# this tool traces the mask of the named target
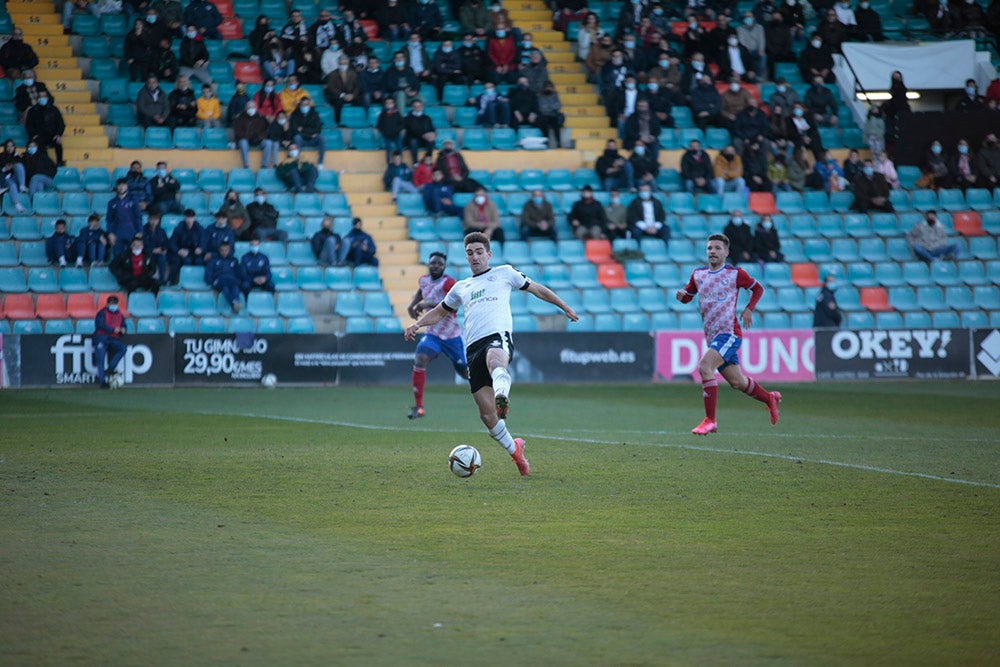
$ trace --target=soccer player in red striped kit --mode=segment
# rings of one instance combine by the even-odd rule
[[[739,365],[738,351],[742,341],[741,321],[744,328],[751,327],[753,310],[763,294],[764,287],[744,270],[725,264],[729,251],[729,239],[723,234],[711,234],[706,243],[708,266],[694,269],[687,285],[676,293],[676,298],[683,303],[690,303],[697,293],[705,333],[709,346],[699,363],[698,369],[701,377],[706,417],[691,433],[701,435],[717,432],[716,412],[718,388],[715,372],[719,372],[733,388],[743,392],[766,405],[769,411],[772,426],[779,421],[780,392],[769,392],[752,378],[745,377]],[[737,318],[736,314],[738,295],[741,288],[749,290],[752,294],[749,303]]]

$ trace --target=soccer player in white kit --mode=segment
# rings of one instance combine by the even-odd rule
[[[697,368],[701,377],[706,417],[691,433],[702,435],[717,432],[716,410],[718,386],[715,376],[717,369],[732,387],[764,403],[768,408],[772,426],[779,420],[780,392],[769,392],[753,379],[744,376],[739,365],[738,351],[742,341],[741,320],[744,328],[751,327],[753,310],[765,289],[744,270],[724,264],[729,252],[729,240],[724,234],[711,234],[707,241],[708,267],[700,267],[694,270],[687,285],[676,293],[676,298],[683,303],[689,303],[697,293],[708,347]],[[736,313],[739,288],[749,289],[752,294],[750,301],[737,320]]]
[[[523,290],[560,308],[571,322],[579,320],[575,311],[550,289],[531,280],[508,264],[490,268],[490,240],[485,234],[474,232],[465,236],[466,257],[473,276],[457,282],[438,305],[427,311],[405,330],[405,338],[412,341],[421,327],[434,324],[464,306],[464,336],[469,369],[470,388],[481,418],[489,433],[511,456],[522,476],[529,475],[530,467],[524,456],[524,440],[512,438],[504,422],[508,412],[511,381],[508,366],[513,356],[512,317],[510,306],[510,292],[515,289]]]

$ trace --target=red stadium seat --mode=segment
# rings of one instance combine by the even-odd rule
[[[225,18],[218,28],[219,32],[222,36],[223,39],[231,40],[243,38],[243,34],[241,22],[236,18],[231,17]],[[233,11],[230,7],[230,13]]]
[[[241,61],[234,64],[234,76],[236,81],[244,83],[261,84],[263,81],[260,68],[257,63],[250,61]]]
[[[777,214],[778,210],[775,203],[775,198],[773,194],[769,192],[751,192],[749,198],[749,207],[751,211],[760,214]]]
[[[42,319],[64,319],[68,317],[64,293],[44,293],[38,295],[35,308],[37,318]]]
[[[231,0],[213,0],[212,4],[214,4],[222,16],[226,18],[233,17],[234,13],[232,2]]]
[[[757,84],[749,83],[741,83],[741,87],[747,90],[756,100],[759,104],[761,103],[760,90]],[[716,82],[716,88],[720,95],[724,94],[728,90],[729,82]]]
[[[960,234],[964,236],[985,236],[987,233],[983,230],[980,215],[976,212],[958,212],[953,215],[953,228]]]
[[[800,287],[808,288],[813,287],[817,287],[821,285],[819,278],[818,269],[816,265],[811,263],[794,263],[791,267],[791,278],[792,282]]]
[[[98,297],[98,308],[103,308],[106,306],[108,298],[113,295],[117,296],[119,299],[119,311],[125,318],[130,317],[127,306],[127,294],[120,292],[111,292],[107,293],[101,293]]]
[[[373,20],[361,20],[360,24],[364,31],[366,36],[366,40],[377,40],[379,37],[379,30],[378,23]]]
[[[591,262],[595,264],[601,264],[612,261],[612,247],[610,241],[603,239],[593,239],[585,241],[585,257]]]
[[[598,281],[605,287],[611,289],[623,288],[629,286],[624,274],[624,269],[622,265],[616,262],[607,262],[601,264],[597,267]]]
[[[886,289],[882,287],[864,287],[860,289],[860,303],[870,311],[890,311],[894,309],[888,304],[888,297]]]
[[[93,293],[72,293],[68,295],[67,302],[67,312],[69,317],[76,319],[92,319],[96,316],[97,309]]]
[[[35,319],[35,308],[33,299],[31,294],[9,294],[4,298],[3,305],[2,314],[5,319],[18,320]]]

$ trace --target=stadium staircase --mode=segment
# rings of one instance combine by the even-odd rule
[[[40,61],[35,73],[47,85],[65,120],[66,130],[63,138],[64,160],[69,164],[110,168],[114,166],[112,157],[107,150],[109,145],[107,137],[78,61],[73,54],[69,36],[64,35],[60,16],[54,12],[50,4],[34,2],[30,0],[12,0],[5,5],[14,25],[23,29],[25,41],[33,47]]]

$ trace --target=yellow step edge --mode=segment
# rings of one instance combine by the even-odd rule
[[[51,37],[64,37],[63,30],[61,23],[55,24],[37,24],[18,26],[22,28],[26,39],[29,43],[31,38],[42,36]]]
[[[61,17],[54,13],[47,13],[40,11],[25,11],[18,7],[17,11],[10,11],[10,7],[8,4],[8,11],[11,19],[15,26],[40,25],[44,25],[59,24],[61,28]]]
[[[84,91],[63,91],[58,94],[57,105],[70,104],[79,105],[93,102],[93,98],[90,92]],[[55,97],[55,92],[51,90],[53,97]]]
[[[512,22],[519,27],[526,23],[539,22],[543,23],[543,28],[551,28],[552,13],[546,9],[508,9],[508,14]]]
[[[62,44],[55,40],[47,40],[49,43],[33,47],[39,59],[43,60],[51,58],[75,58],[72,48],[69,44]]]
[[[64,136],[69,137],[107,137],[104,125],[79,125],[75,124],[71,127],[67,127]]]
[[[70,148],[86,150],[98,150],[107,149],[109,145],[107,137],[97,137],[79,136],[75,137],[67,136],[63,136],[63,144],[64,148]]]
[[[83,79],[69,79],[59,76],[45,76],[44,81],[51,92],[56,96],[62,92],[83,92],[88,91],[86,83]]]

